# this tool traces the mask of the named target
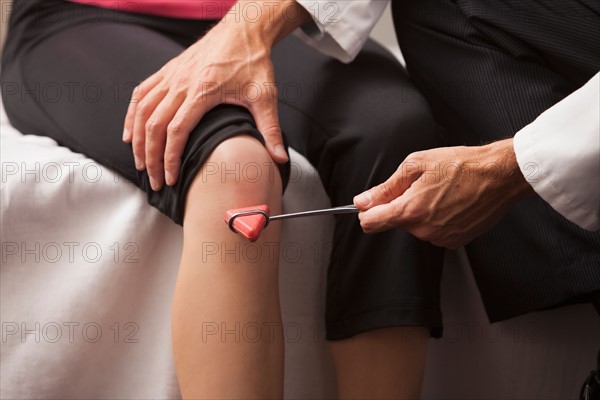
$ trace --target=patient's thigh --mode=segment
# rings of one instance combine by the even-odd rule
[[[11,61],[19,65],[9,71],[18,71],[2,78],[12,80],[23,85],[18,99],[5,95],[6,108],[10,116],[15,118],[17,127],[26,133],[49,136],[76,151],[83,153],[116,169],[133,178],[135,174],[134,163],[130,146],[122,142],[123,123],[131,94],[135,86],[161,68],[164,64],[183,50],[182,46],[166,37],[142,26],[104,22],[75,25],[52,34],[16,60]]]

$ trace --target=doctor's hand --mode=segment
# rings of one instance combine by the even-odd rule
[[[123,140],[132,145],[137,170],[147,170],[153,191],[160,190],[164,184],[173,185],[178,179],[181,166],[181,158],[190,133],[209,110],[222,103],[243,106],[251,112],[266,143],[266,148],[275,162],[284,164],[288,159],[282,139],[277,110],[277,92],[273,66],[270,56],[272,45],[309,19],[308,13],[293,0],[273,1],[252,1],[254,7],[259,6],[263,7],[260,19],[245,20],[244,16],[228,15],[202,38],[169,62],[162,68],[139,85],[133,92],[124,124]]]
[[[359,215],[362,228],[368,234],[394,228],[404,229],[419,238],[441,247],[456,248],[465,245],[494,226],[504,215],[515,201],[534,192],[521,173],[516,160],[512,138],[479,147],[456,147],[440,148],[414,153],[408,156],[395,173],[385,182],[355,197],[354,204],[362,211]]]

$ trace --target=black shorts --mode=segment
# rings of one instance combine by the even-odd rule
[[[182,223],[185,195],[196,174],[213,149],[226,138],[241,134],[250,134],[262,141],[249,112],[239,107],[223,105],[209,112],[191,134],[184,153],[181,179],[176,186],[157,192],[151,191],[146,173],[136,171],[130,146],[121,141],[123,123],[132,89],[202,36],[214,22],[184,20],[126,13],[55,0],[15,0],[2,65],[2,88],[5,107],[12,124],[24,133],[46,136],[117,171],[148,194],[148,201],[177,223]],[[318,171],[332,203],[337,206],[351,203],[354,195],[386,180],[409,153],[441,145],[441,131],[434,121],[427,103],[414,87],[399,63],[379,45],[370,41],[354,63],[346,65],[321,54],[290,36],[273,49],[273,58],[279,92],[279,111],[282,130],[289,145],[307,157]],[[430,327],[434,335],[440,335],[442,325],[439,303],[439,287],[443,250],[399,230],[368,236],[362,232],[357,218],[340,217],[336,221],[327,286],[326,323],[328,339],[343,339],[364,331],[393,326],[414,325]],[[290,165],[280,169],[285,184]],[[55,96],[56,87],[63,90],[63,96]]]

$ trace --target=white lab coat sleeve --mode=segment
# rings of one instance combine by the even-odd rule
[[[519,131],[514,138],[514,148],[521,171],[536,192],[559,213],[583,228],[589,230],[600,230],[600,72],[585,85],[540,115],[536,120]]]
[[[383,13],[390,0],[340,0],[336,1],[324,0],[296,0],[312,15],[312,21],[307,23],[296,31],[297,35],[307,43],[321,52],[347,63],[354,59],[366,42],[373,28]]]

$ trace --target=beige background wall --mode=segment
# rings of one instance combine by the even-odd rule
[[[6,31],[6,27],[10,13],[10,9],[12,5],[12,0],[0,0],[0,52],[1,52],[5,37]]]
[[[392,51],[402,62],[404,65],[404,61],[399,48],[394,29],[393,22],[391,14],[391,7],[389,4],[384,14],[372,32],[371,37],[378,41]]]

